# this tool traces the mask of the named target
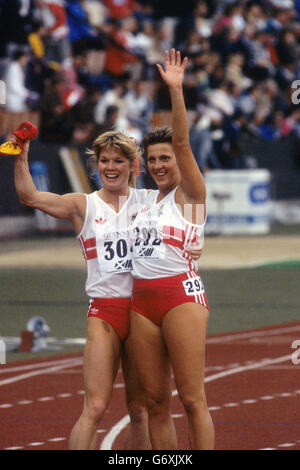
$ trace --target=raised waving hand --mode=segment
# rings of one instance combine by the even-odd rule
[[[206,193],[204,180],[191,149],[189,139],[189,128],[188,117],[184,99],[183,87],[184,75],[188,62],[187,56],[182,60],[180,51],[177,51],[173,48],[170,53],[165,50],[165,62],[164,67],[158,63],[157,65],[161,78],[168,87],[170,95],[172,108],[172,145],[181,175],[181,180],[180,187],[182,196],[181,203],[205,203]],[[179,194],[177,194],[177,202],[179,202]]]
[[[185,69],[188,63],[188,60],[186,56],[181,62],[181,55],[180,51],[176,51],[172,48],[170,56],[169,51],[165,51],[165,71],[160,64],[157,64],[157,67],[163,80],[169,88],[175,88],[182,87]]]

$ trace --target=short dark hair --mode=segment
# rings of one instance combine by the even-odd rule
[[[142,141],[142,146],[145,153],[146,155],[147,153],[147,149],[149,145],[151,145],[159,143],[168,143],[172,144],[172,130],[169,126],[166,126],[162,127],[157,127],[145,134]]]
[[[19,49],[15,51],[14,52],[12,58],[13,61],[17,61],[22,57],[26,56],[26,57],[28,56],[29,58],[29,54],[23,50]]]

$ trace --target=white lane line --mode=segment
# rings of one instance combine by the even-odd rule
[[[240,402],[231,402],[222,404],[217,406],[213,406],[209,407],[210,412],[211,411],[215,411],[220,410],[224,408],[227,408],[238,407],[244,404],[251,404],[256,403],[260,400],[265,400],[285,398],[295,397],[295,392],[283,392],[285,393],[281,393],[275,394],[271,396],[265,396],[259,397],[256,399],[247,399],[243,400]]]
[[[285,397],[289,397],[292,396],[292,393],[288,392],[282,392],[284,393],[279,393],[277,396],[285,398]]]
[[[237,367],[236,369],[232,369],[218,373],[214,375],[205,378],[205,382],[210,382],[215,380],[221,378],[234,374],[239,373],[246,371],[263,367],[273,364],[276,364],[281,362],[285,362],[292,359],[292,354],[291,354],[273,359],[266,359],[249,365]]]
[[[210,376],[205,378],[205,382],[211,382],[227,376],[266,366],[272,364],[276,364],[281,362],[285,362],[292,359],[292,353],[281,357],[259,361],[255,363],[244,366],[237,367],[237,368],[224,371]],[[113,426],[109,432],[105,437],[101,443],[100,450],[111,450],[114,442],[116,438],[125,427],[126,427],[130,420],[128,415],[126,415],[118,422]],[[172,392],[172,396],[178,395],[177,389]]]
[[[292,447],[296,445],[296,443],[282,443],[284,444],[279,444],[278,447],[283,447],[287,448]]]
[[[47,397],[43,397],[37,398],[37,401],[45,402],[49,401],[54,400],[54,397],[53,396],[49,397],[49,396]]]
[[[65,438],[67,437],[58,437],[54,438],[49,438],[48,441],[51,442],[59,442],[67,439]]]
[[[36,441],[38,442],[33,442],[26,444],[23,446],[13,446],[3,449],[6,450],[20,450],[26,448],[26,446],[36,447],[45,445],[47,443]],[[53,438],[50,438],[46,441],[51,442],[58,442],[63,441],[67,439],[66,437],[57,437]]]
[[[292,326],[279,328],[274,328],[262,330],[256,331],[258,330],[252,331],[239,333],[235,334],[231,334],[214,337],[208,337],[206,341],[208,345],[209,344],[220,343],[234,341],[241,339],[248,339],[254,337],[264,337],[271,336],[279,334],[282,335],[282,334],[300,331],[300,325],[296,325]]]
[[[41,402],[46,402],[54,400],[57,398],[69,398],[74,396],[74,394],[72,393],[63,393],[53,396],[46,396],[38,397],[33,400],[23,399],[19,400],[13,404],[4,403],[0,404],[0,408],[7,408],[18,405],[23,405],[23,406],[35,403],[36,401]],[[82,390],[78,390],[77,394],[81,394]],[[76,393],[75,391],[75,395],[76,397]]]
[[[59,371],[63,369],[72,367],[76,365],[81,365],[82,360],[80,359],[74,359],[68,363],[54,366],[33,371],[22,374],[16,376],[1,380],[0,382],[0,386],[1,386],[17,382],[35,376],[52,373]]]
[[[11,446],[13,447],[9,447],[3,450],[20,450],[24,448],[25,447],[19,446]]]
[[[118,422],[113,426],[109,432],[105,437],[102,442],[100,448],[100,450],[111,450],[113,442],[123,429],[129,424],[130,420],[129,416],[127,415],[126,415]]]
[[[63,359],[44,362],[39,362],[31,364],[25,364],[18,366],[10,367],[6,367],[0,368],[0,374],[14,372],[24,371],[26,370],[39,369],[50,366],[58,365],[67,364],[71,362],[73,365],[74,359],[79,359],[81,363],[77,365],[82,365],[82,358],[66,358],[68,359]]]

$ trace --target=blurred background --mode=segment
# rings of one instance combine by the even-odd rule
[[[127,133],[140,143],[144,133],[154,126],[170,124],[170,103],[168,91],[159,76],[155,64],[163,62],[165,50],[174,47],[190,58],[185,77],[184,90],[190,125],[190,141],[196,159],[206,178],[208,214],[206,230],[207,242],[201,262],[212,293],[211,303],[220,314],[212,319],[210,332],[214,332],[298,319],[297,280],[300,257],[299,235],[300,217],[300,65],[299,47],[300,27],[300,0],[186,0],[180,4],[167,0],[0,0],[0,143],[5,142],[22,121],[29,120],[39,127],[39,137],[31,143],[30,158],[32,175],[38,188],[62,194],[71,191],[91,192],[101,186],[101,181],[88,177],[86,150],[99,133],[114,128]],[[12,157],[0,156],[0,236],[2,336],[17,334],[32,313],[44,313],[48,320],[55,313],[61,321],[52,321],[53,334],[82,336],[85,327],[84,264],[72,252],[76,242],[71,226],[19,204],[14,187]],[[154,187],[145,169],[138,181],[138,187]],[[273,271],[255,272],[274,260]],[[251,308],[257,313],[257,321],[249,312],[249,305],[254,296],[257,301]],[[274,300],[274,292],[282,290],[283,303]],[[69,320],[78,309],[79,327]],[[49,253],[56,272],[45,261]],[[227,268],[235,268],[228,281]],[[20,319],[16,327],[13,314],[18,314]],[[285,263],[282,271],[278,271],[278,263]],[[233,293],[228,289],[228,283],[235,288]],[[278,307],[276,318],[271,317]],[[255,256],[260,253],[260,262]]]
[[[170,102],[168,92],[158,75],[155,64],[163,61],[165,50],[174,47],[190,58],[185,78],[184,90],[190,123],[191,144],[199,166],[207,177],[209,213],[207,232],[268,232],[271,223],[295,224],[300,222],[300,146],[300,65],[299,60],[300,0],[187,0],[180,6],[170,0],[0,0],[0,133],[2,142],[26,119],[39,126],[39,138],[31,144],[31,162],[38,161],[32,168],[37,184],[54,192],[62,193],[78,189],[86,191],[99,187],[100,181],[86,179],[86,150],[98,134],[111,128],[120,129],[140,142],[143,134],[153,126],[170,124]],[[16,198],[11,174],[13,163],[9,158],[0,157],[0,213],[1,221],[0,237],[34,229],[33,211],[20,205]],[[139,186],[153,187],[146,172],[138,181]],[[40,230],[67,229],[53,223],[48,227],[40,221]]]

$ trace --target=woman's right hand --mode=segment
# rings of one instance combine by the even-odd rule
[[[23,150],[20,154],[15,156],[15,158],[19,158],[23,160],[28,160],[28,156],[30,144],[30,140],[27,140],[23,142]],[[17,136],[12,135],[10,140],[15,143],[18,144],[18,139],[15,137]]]

